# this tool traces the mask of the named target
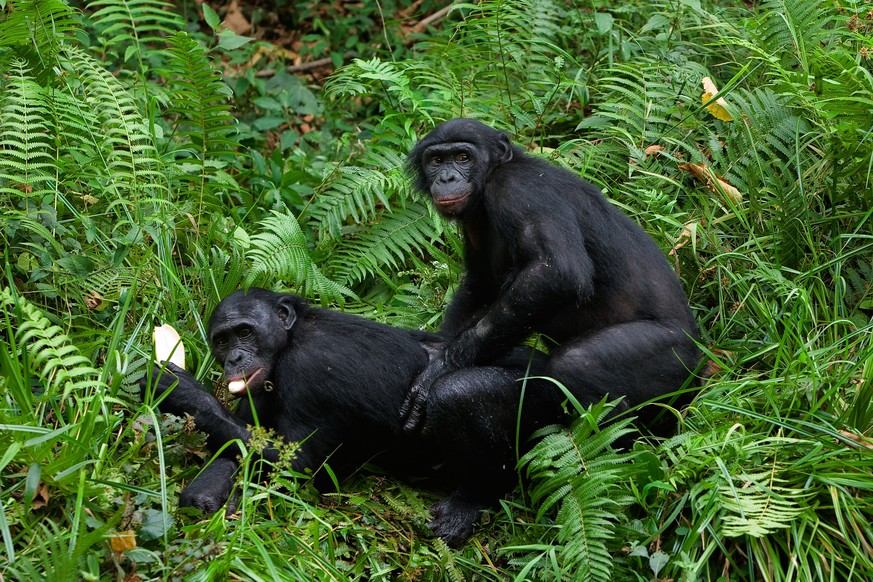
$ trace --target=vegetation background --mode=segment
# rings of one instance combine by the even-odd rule
[[[853,0],[779,0],[739,3],[720,0],[536,0],[321,2],[106,0],[0,0],[0,254],[0,580],[835,580],[873,580],[873,33],[873,3]],[[464,114],[504,130],[532,152],[587,178],[657,239],[685,284],[715,372],[669,439],[642,438],[630,451],[611,447],[627,424],[597,427],[609,403],[599,403],[571,427],[557,428],[519,464],[530,479],[497,509],[464,548],[455,553],[430,536],[425,525],[431,492],[365,471],[336,494],[318,495],[303,476],[281,469],[269,483],[248,485],[237,515],[205,518],[175,511],[179,491],[205,457],[202,439],[179,418],[162,418],[137,384],[152,356],[151,328],[169,322],[185,336],[189,370],[217,388],[221,377],[205,346],[204,320],[220,298],[239,286],[254,284],[299,292],[313,301],[396,325],[434,328],[460,273],[458,233],[410,191],[403,155],[434,123]],[[722,90],[704,95],[704,76]]]

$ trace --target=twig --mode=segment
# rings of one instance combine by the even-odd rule
[[[331,65],[333,61],[329,56],[325,58],[319,59],[294,65],[290,65],[285,69],[289,73],[294,73],[303,72]],[[255,77],[270,77],[276,74],[276,69],[264,69],[257,72]]]
[[[427,26],[445,17],[454,5],[449,3],[449,5],[430,15],[421,20],[420,22],[413,26],[412,31],[418,33],[423,32]]]

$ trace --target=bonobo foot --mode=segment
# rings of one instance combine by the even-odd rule
[[[430,511],[432,518],[428,525],[435,535],[439,537],[449,546],[453,548],[460,548],[473,533],[474,525],[478,523],[481,516],[481,511],[487,507],[487,503],[474,500],[459,491],[455,492],[431,506]]]

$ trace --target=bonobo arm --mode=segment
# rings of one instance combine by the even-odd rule
[[[455,298],[446,315],[452,315],[451,328],[459,333],[415,380],[401,408],[404,430],[411,432],[423,426],[427,400],[432,382],[442,375],[469,366],[491,362],[530,335],[545,312],[593,294],[593,263],[576,228],[571,223],[570,216],[518,216],[506,210],[498,221],[504,228],[498,229],[515,261],[515,275],[508,278],[491,304],[476,311],[466,310],[473,315],[465,327],[458,326],[456,315],[466,312],[462,305],[456,305]],[[478,290],[472,287],[470,278],[459,290],[465,293],[458,301],[477,296]],[[480,259],[475,255],[468,257],[468,269]],[[511,237],[513,231],[520,233]]]
[[[221,450],[221,456],[213,460],[182,492],[179,499],[179,507],[195,507],[208,514],[217,512],[227,501],[234,483],[233,477],[238,467],[239,448],[235,446],[222,447],[237,439],[247,444],[251,436],[247,427],[254,424],[254,415],[247,401],[242,402],[238,413],[234,414],[228,410],[212,395],[205,391],[201,384],[188,372],[169,362],[163,368],[155,366],[152,378],[156,399],[163,398],[158,405],[161,411],[179,415],[189,414],[194,417],[196,428],[206,433],[208,449],[214,454]],[[274,463],[278,460],[278,452],[268,447],[260,456]],[[267,412],[258,409],[259,417]],[[141,382],[145,386],[147,378]]]
[[[208,449],[214,454],[221,450],[221,456],[234,459],[242,453],[237,446],[230,446],[222,449],[226,443],[236,440],[248,443],[251,436],[248,427],[256,424],[255,416],[247,399],[240,403],[237,413],[231,412],[211,394],[207,392],[191,374],[168,361],[164,370],[155,365],[153,378],[156,398],[167,392],[166,396],[158,405],[161,411],[181,416],[188,414],[194,417],[196,429],[206,433]],[[272,413],[269,409],[270,403],[254,396],[254,407],[259,419],[271,417]],[[278,453],[275,449],[266,448],[260,456],[274,463],[278,460]]]
[[[507,243],[514,258],[514,275],[507,277],[495,298],[472,325],[466,329],[445,348],[444,361],[449,370],[489,363],[530,335],[549,312],[564,311],[573,302],[586,299],[593,293],[594,266],[579,232],[568,213],[533,214],[522,217],[504,208],[502,215],[498,215],[498,232]],[[512,199],[505,201],[505,206],[511,206]]]
[[[226,409],[214,396],[207,392],[191,374],[172,363],[167,362],[164,369],[156,365],[152,377],[156,399],[166,394],[158,405],[161,411],[181,416],[188,414],[194,417],[196,428],[207,434],[207,446],[213,454],[228,442],[237,439],[247,443],[251,435],[244,420]],[[223,454],[234,457],[240,453],[236,447],[228,447]],[[148,380],[144,378],[143,385]]]

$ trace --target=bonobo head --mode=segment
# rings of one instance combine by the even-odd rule
[[[506,135],[475,120],[460,118],[444,122],[434,129],[413,148],[408,157],[407,164],[414,177],[416,188],[430,195],[438,211],[445,216],[452,218],[460,218],[475,206],[481,197],[486,183],[492,171],[522,152],[513,147]]]
[[[229,391],[235,395],[259,391],[271,377],[278,357],[288,344],[288,335],[299,315],[305,307],[303,300],[293,295],[284,295],[257,288],[252,288],[247,291],[237,291],[220,302],[210,318],[208,336],[213,355],[223,366]]]

